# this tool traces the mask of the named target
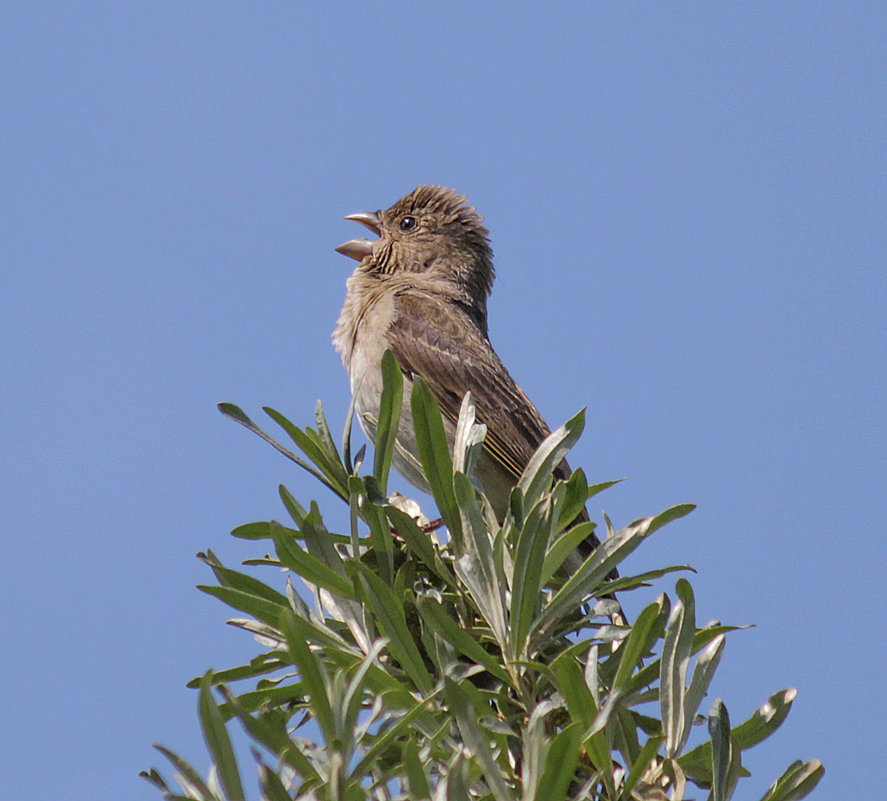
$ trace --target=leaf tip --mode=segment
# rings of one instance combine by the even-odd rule
[[[225,402],[220,402],[216,404],[219,411],[225,416],[240,423],[247,425],[251,423],[250,418],[244,413],[242,409],[233,403]]]

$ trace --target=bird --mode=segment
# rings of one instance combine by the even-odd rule
[[[468,198],[445,185],[419,185],[385,210],[347,214],[345,218],[365,225],[377,238],[353,238],[335,250],[359,262],[346,283],[346,296],[332,339],[347,371],[357,418],[367,438],[374,443],[382,386],[381,358],[390,349],[404,376],[404,400],[391,463],[406,480],[427,493],[429,489],[419,460],[409,401],[414,376],[422,378],[439,404],[451,449],[462,399],[469,391],[475,403],[477,421],[486,425],[487,433],[474,473],[500,522],[505,518],[512,490],[534,452],[551,431],[538,409],[515,381],[493,348],[488,331],[487,306],[495,275],[488,229]],[[571,574],[599,542],[592,532],[565,564]],[[555,470],[556,478],[567,479],[571,471],[565,459]],[[584,508],[573,524],[589,519]]]

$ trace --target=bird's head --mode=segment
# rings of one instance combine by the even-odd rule
[[[433,185],[421,185],[385,210],[350,214],[345,218],[362,223],[379,236],[379,240],[355,239],[340,245],[336,250],[361,262],[358,270],[380,276],[400,274],[420,274],[433,281],[448,284],[467,297],[484,304],[491,290],[494,274],[487,230],[482,223],[483,219],[468,202],[466,197],[449,188]]]

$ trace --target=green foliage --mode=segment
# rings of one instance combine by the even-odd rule
[[[729,799],[743,775],[742,752],[770,735],[787,716],[796,691],[777,692],[747,721],[733,728],[722,700],[716,698],[706,719],[699,713],[732,626],[696,626],[691,584],[679,578],[674,601],[663,593],[645,607],[629,629],[609,623],[613,591],[631,591],[684,566],[668,566],[640,575],[609,579],[612,569],[659,528],[693,510],[685,503],[613,531],[569,578],[560,567],[594,524],[569,525],[588,498],[616,482],[588,485],[580,469],[565,483],[551,473],[582,432],[583,414],[573,418],[542,443],[513,493],[509,514],[501,524],[469,478],[486,430],[475,423],[471,398],[464,401],[451,454],[434,397],[419,380],[410,399],[422,464],[450,537],[446,544],[416,517],[413,503],[385,497],[402,395],[400,373],[387,364],[372,475],[361,475],[362,453],[351,463],[350,415],[339,454],[319,403],[313,428],[300,429],[273,409],[265,410],[303,452],[300,457],[270,437],[234,405],[220,404],[221,411],[268,441],[349,505],[351,531],[330,533],[315,502],[305,508],[281,486],[281,499],[293,525],[270,521],[239,526],[234,536],[267,541],[274,552],[248,563],[283,568],[303,586],[297,591],[290,577],[280,590],[221,564],[211,552],[202,556],[219,584],[201,588],[245,615],[230,622],[252,633],[264,650],[248,663],[195,679],[200,720],[213,764],[206,780],[180,756],[158,746],[175,768],[178,792],[154,769],[142,774],[168,798],[212,801],[244,799],[243,769],[231,744],[228,725],[236,720],[252,744],[261,799],[320,801],[490,799],[497,801],[580,799],[683,799],[688,781],[707,790],[714,801]],[[793,763],[761,801],[787,801],[807,796],[824,773],[820,762]],[[694,725],[708,719],[708,739],[687,750]],[[234,692],[232,682],[250,685]]]

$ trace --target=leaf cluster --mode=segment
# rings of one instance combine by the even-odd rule
[[[435,400],[421,380],[415,380],[410,402],[422,467],[449,536],[444,540],[410,500],[385,497],[403,395],[401,373],[387,353],[372,473],[362,473],[364,452],[350,456],[350,413],[339,448],[318,403],[314,428],[299,428],[273,409],[265,411],[288,435],[301,454],[274,440],[234,405],[221,404],[222,412],[257,433],[349,505],[349,531],[329,531],[315,501],[304,507],[282,486],[279,494],[291,521],[251,523],[233,530],[234,536],[268,543],[272,551],[247,563],[285,570],[288,580],[279,590],[247,573],[226,567],[210,552],[201,555],[218,583],[200,588],[239,611],[231,624],[252,633],[264,650],[247,664],[207,674],[191,682],[199,691],[199,715],[213,764],[206,780],[181,756],[158,746],[176,768],[177,791],[154,768],[144,774],[168,799],[239,800],[247,796],[227,725],[237,720],[252,745],[262,799],[321,801],[487,799],[498,801],[578,799],[683,799],[689,783],[706,789],[715,801],[729,799],[742,775],[742,752],[769,736],[785,719],[796,691],[775,692],[745,723],[732,727],[723,702],[715,700],[707,716],[699,713],[732,626],[696,625],[692,587],[683,577],[677,581],[674,600],[662,593],[642,610],[632,626],[616,626],[607,619],[618,607],[612,594],[634,590],[684,565],[613,579],[613,570],[651,534],[693,510],[691,505],[676,506],[616,530],[606,519],[606,537],[572,574],[564,570],[566,560],[595,527],[591,522],[571,525],[589,498],[616,482],[590,485],[580,469],[561,482],[552,473],[583,431],[583,413],[574,416],[541,445],[514,490],[506,519],[500,522],[470,477],[486,432],[475,421],[470,395],[463,403],[452,451]],[[804,797],[823,775],[820,762],[793,763],[761,801],[787,801]],[[708,737],[689,748],[693,725],[708,721]]]

